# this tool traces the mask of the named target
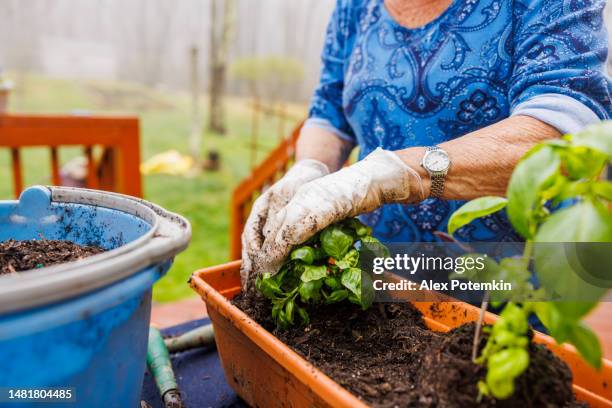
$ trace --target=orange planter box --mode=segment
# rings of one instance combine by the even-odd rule
[[[268,408],[277,407],[335,407],[358,408],[368,406],[339,385],[230,303],[230,299],[240,292],[239,261],[200,270],[193,274],[190,281],[191,287],[200,294],[205,303],[214,328],[217,347],[228,383],[249,405]],[[612,408],[612,362],[605,360],[601,371],[594,370],[583,361],[572,347],[557,345],[551,337],[538,333],[535,338],[537,342],[544,343],[570,366],[574,376],[574,391],[578,399],[587,402],[594,408]],[[478,318],[479,309],[463,302],[415,302],[414,306],[423,313],[427,325],[434,330],[445,331]],[[485,319],[489,323],[495,322],[496,316],[488,312]]]

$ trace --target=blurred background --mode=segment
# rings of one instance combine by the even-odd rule
[[[336,0],[0,0],[0,88],[9,89],[5,110],[13,114],[130,115],[139,117],[144,197],[168,209],[185,215],[193,224],[193,242],[188,251],[180,255],[168,275],[155,286],[154,297],[157,302],[173,301],[194,294],[186,283],[193,269],[220,263],[229,259],[229,203],[232,190],[306,116],[310,94],[318,79],[320,53],[328,20]],[[22,148],[21,161],[24,185],[52,183],[48,148]],[[82,149],[68,148],[60,151],[58,160],[64,179],[82,179]],[[0,199],[14,198],[11,168],[11,149],[0,148]],[[612,23],[612,13],[609,6],[605,18]]]
[[[165,169],[154,161],[152,174],[143,175],[143,193],[145,198],[186,216],[193,224],[193,241],[189,250],[180,256],[169,274],[155,286],[154,297],[156,301],[170,301],[194,294],[186,283],[193,269],[228,261],[229,200],[232,190],[306,114],[309,97],[318,77],[320,51],[328,18],[334,6],[333,0],[5,0],[0,0],[0,65],[3,81],[11,86],[7,110],[11,113],[31,113],[87,115],[137,115],[140,120],[141,157],[144,162],[160,153],[174,150],[199,162],[185,173],[182,169]],[[51,183],[48,148],[20,149],[24,185]],[[0,199],[13,198],[10,149],[0,148]],[[77,178],[81,148],[61,148],[59,164]]]

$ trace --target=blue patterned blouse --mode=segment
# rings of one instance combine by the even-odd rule
[[[414,146],[430,146],[458,137],[517,114],[535,117],[566,133],[578,130],[587,124],[611,117],[611,85],[604,71],[607,54],[607,34],[603,22],[605,0],[453,0],[449,8],[433,21],[419,28],[409,29],[398,24],[388,13],[382,0],[339,0],[328,27],[322,58],[321,79],[313,98],[307,126],[322,127],[359,145],[361,159],[377,147],[393,150]],[[389,242],[433,241],[435,230],[445,230],[448,216],[464,202],[428,199],[417,205],[387,205],[363,217],[381,240]],[[465,241],[505,241],[518,239],[503,213],[472,222],[456,234]]]

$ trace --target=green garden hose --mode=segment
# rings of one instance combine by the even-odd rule
[[[147,363],[150,371],[154,378],[166,408],[184,408],[172,367],[168,351],[160,332],[157,328],[151,326],[149,332],[147,358]]]
[[[208,324],[189,331],[177,337],[168,338],[164,340],[167,348],[170,353],[174,353],[201,347],[210,347],[215,346],[214,333],[212,324]]]

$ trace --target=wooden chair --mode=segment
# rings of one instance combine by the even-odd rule
[[[22,149],[34,147],[48,147],[50,156],[50,169],[52,185],[61,185],[59,153],[60,147],[75,146],[82,147],[87,162],[88,170],[85,184],[87,188],[99,189],[118,192],[142,198],[142,188],[139,167],[140,163],[139,120],[133,117],[50,116],[38,115],[0,114],[0,148],[7,148],[11,151],[13,187],[16,198],[23,189]],[[102,154],[96,156],[93,149],[99,145]]]

